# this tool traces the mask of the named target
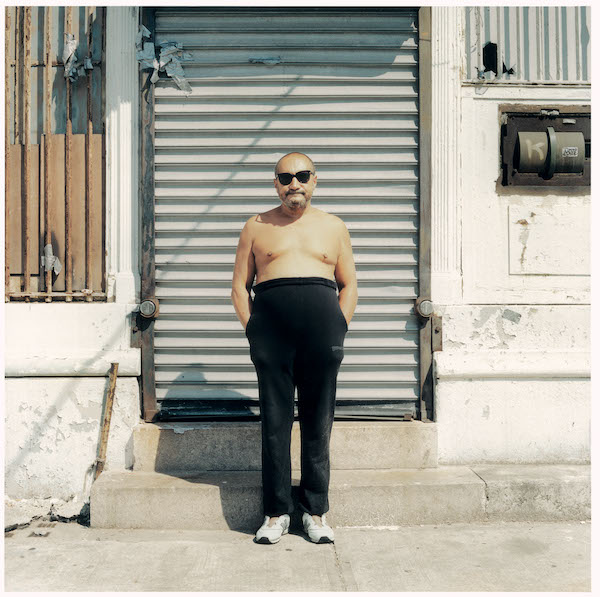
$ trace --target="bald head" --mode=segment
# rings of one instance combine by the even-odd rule
[[[313,161],[306,155],[302,153],[298,152],[290,152],[278,160],[274,170],[276,176],[279,172],[279,167],[282,161],[287,160],[285,159],[290,157],[297,158],[301,158],[305,160],[310,169],[314,174],[315,168]]]

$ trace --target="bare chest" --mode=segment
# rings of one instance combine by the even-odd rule
[[[300,258],[336,265],[339,254],[339,243],[332,226],[325,223],[301,226],[277,226],[262,223],[253,245],[253,251],[257,264],[267,264],[278,259],[287,257]]]

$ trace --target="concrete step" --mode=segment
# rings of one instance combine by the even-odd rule
[[[261,467],[261,422],[181,423],[143,424],[136,425],[133,434],[134,470],[152,472],[243,471],[259,471]],[[338,470],[369,469],[428,468],[437,466],[437,427],[435,423],[425,423],[418,421],[335,421],[333,428],[330,447],[332,469]],[[300,469],[300,425],[295,421],[292,430],[292,468]]]
[[[585,520],[590,518],[590,467],[578,465],[508,465],[504,466],[445,466],[432,469],[409,469],[332,471],[329,498],[330,503],[329,522],[338,527],[406,525],[488,521],[526,521]],[[258,471],[230,471],[172,475],[154,472],[126,471],[105,471],[91,488],[91,526],[103,528],[138,528],[254,531],[262,522],[261,475]],[[300,513],[297,508],[292,517],[292,525],[300,529]],[[298,485],[299,473],[293,472],[294,487]]]

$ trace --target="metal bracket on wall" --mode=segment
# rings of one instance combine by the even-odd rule
[[[141,317],[138,309],[130,313],[131,320],[131,331],[130,346],[133,348],[141,348],[142,345],[141,340],[141,323],[140,321]]]
[[[419,417],[422,422],[430,422],[434,420],[434,395],[433,362],[432,353],[436,350],[441,350],[441,316],[434,314],[434,305],[429,297],[418,297],[415,302],[415,308],[420,324],[420,363],[419,386]]]
[[[443,351],[442,338],[442,316],[440,315],[434,314],[431,319],[432,321],[432,352],[439,351]]]

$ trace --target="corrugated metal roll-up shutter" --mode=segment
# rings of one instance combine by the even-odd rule
[[[182,63],[193,93],[186,96],[170,79],[159,79],[155,95],[156,283],[161,312],[155,327],[156,390],[162,417],[241,416],[258,414],[258,387],[247,340],[229,299],[237,240],[246,219],[280,204],[271,182],[276,160],[289,151],[302,151],[314,159],[319,179],[312,205],[342,218],[350,231],[357,269],[359,302],[345,342],[345,355],[338,378],[336,416],[377,417],[415,415],[418,396],[418,327],[413,305],[418,293],[418,42],[416,9],[236,9],[158,9],[156,13],[156,41],[178,41],[194,60]]]

